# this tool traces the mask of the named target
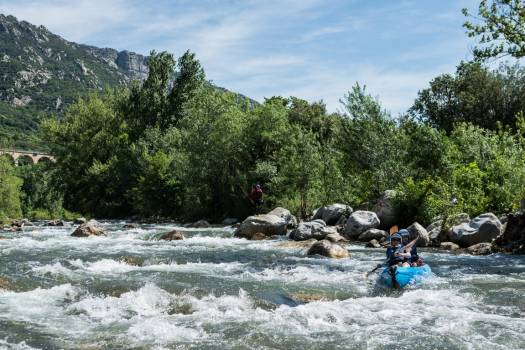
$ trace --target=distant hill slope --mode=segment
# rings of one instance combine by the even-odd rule
[[[100,90],[107,86],[125,86],[135,79],[143,79],[148,74],[147,57],[128,51],[119,51],[108,48],[99,48],[70,42],[52,33],[43,26],[38,27],[24,21],[19,21],[14,17],[0,14],[0,142],[19,147],[40,146],[37,138],[30,134],[36,130],[43,115],[51,113],[60,114],[66,106],[79,96],[93,90]]]
[[[128,51],[119,51],[109,48],[100,48],[70,42],[51,32],[42,26],[36,26],[24,21],[19,21],[13,16],[0,14],[0,146],[45,149],[45,143],[41,142],[35,133],[42,118],[50,114],[60,115],[66,106],[82,95],[90,91],[101,90],[108,86],[113,87],[126,86],[136,79],[142,80],[148,75],[148,57]],[[240,100],[248,100],[253,105],[257,103],[239,94]]]

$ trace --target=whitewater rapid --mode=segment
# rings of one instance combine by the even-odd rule
[[[498,255],[480,257],[428,250],[421,253],[436,274],[420,288],[391,292],[376,287],[374,274],[366,279],[362,275],[384,259],[384,251],[349,244],[350,259],[334,260],[305,256],[303,248],[284,245],[284,239],[275,241],[250,241],[234,238],[232,228],[183,229],[175,225],[148,225],[135,229],[122,229],[124,222],[107,222],[108,236],[82,238],[70,237],[73,227],[53,228],[40,226],[26,229],[21,233],[0,233],[5,239],[0,239],[0,277],[9,282],[9,288],[0,289],[0,349],[341,349],[525,349],[525,257]],[[158,241],[159,235],[174,228],[184,230],[186,239],[182,241]]]

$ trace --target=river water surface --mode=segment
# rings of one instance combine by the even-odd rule
[[[174,225],[152,225],[134,229],[122,230],[123,223],[106,223],[108,237],[70,238],[73,227],[56,228],[42,227],[27,228],[21,233],[2,234],[6,239],[0,239],[0,276],[9,287],[0,290],[0,348],[17,349],[410,349],[525,349],[525,257],[499,255],[480,257],[427,250],[422,253],[436,275],[421,287],[401,292],[386,291],[376,287],[377,274],[364,279],[363,274],[384,259],[384,251],[349,244],[350,259],[339,260],[305,257],[303,248],[287,246],[287,241],[249,241],[233,238],[233,230],[229,228],[199,230],[185,229],[186,241],[158,241],[158,235],[178,227]]]

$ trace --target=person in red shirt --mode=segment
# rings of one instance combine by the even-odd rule
[[[255,206],[256,212],[258,212],[263,203],[263,192],[262,188],[260,184],[256,184],[256,185],[252,187],[250,194],[250,199],[254,206]]]

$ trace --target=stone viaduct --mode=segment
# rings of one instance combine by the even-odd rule
[[[51,155],[39,152],[33,151],[26,151],[10,149],[0,149],[0,156],[6,156],[10,158],[12,162],[16,165],[27,164],[35,164],[41,162],[55,162],[56,158]]]

